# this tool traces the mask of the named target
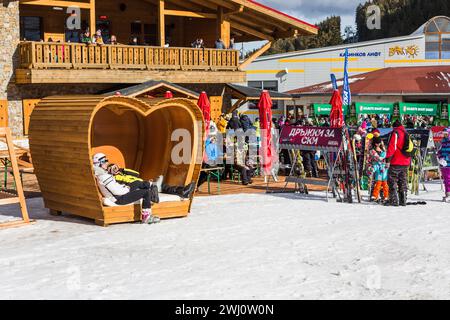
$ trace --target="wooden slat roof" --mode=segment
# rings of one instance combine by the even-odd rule
[[[240,85],[232,84],[227,84],[227,86],[231,91],[233,98],[241,98],[247,100],[259,100],[260,97],[263,90],[255,88]],[[291,100],[293,99],[290,94],[282,93],[274,91],[268,91],[273,101],[274,100]]]
[[[170,90],[175,96],[179,95],[194,99],[198,99],[199,95],[198,93],[178,85],[165,81],[157,81],[151,80],[146,82],[136,85],[113,91],[107,92],[102,95],[107,96],[114,96],[119,92],[121,96],[136,97],[145,93],[150,93],[156,90],[161,91],[161,90],[165,91]]]

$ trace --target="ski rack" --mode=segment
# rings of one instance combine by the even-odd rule
[[[443,181],[440,168],[438,164],[438,159],[436,147],[433,138],[433,134],[431,130],[413,129],[407,129],[408,134],[409,133],[413,140],[420,142],[419,150],[418,165],[417,171],[419,172],[419,185],[422,184],[423,191],[428,191],[425,184],[426,181],[425,176],[426,171],[437,170],[439,177],[441,186],[441,190],[443,190]],[[432,158],[431,161],[436,164],[426,167],[424,166],[428,155],[431,155]],[[413,138],[419,136],[429,137],[427,139],[421,138],[420,140]],[[419,187],[415,191],[415,195],[419,195]]]
[[[343,202],[353,202],[352,197],[349,201],[348,196],[349,195],[341,194],[338,187],[341,182],[345,184],[349,177],[345,176],[353,174],[348,167],[347,171],[343,168],[349,149],[345,137],[347,128],[344,128],[339,131],[341,135],[339,146],[320,146],[316,145],[312,146],[295,143],[288,143],[281,141],[280,145],[280,149],[287,149],[290,153],[290,157],[293,150],[294,152],[294,156],[291,160],[292,165],[289,176],[285,179],[285,185],[282,192],[286,192],[287,187],[289,183],[295,183],[294,193],[298,192],[308,194],[307,185],[324,186],[326,187],[326,200],[329,201],[329,197],[330,189],[334,199],[339,197],[338,201]],[[328,181],[323,181],[304,177],[298,163],[299,153],[295,151],[319,151],[323,154],[327,168],[328,176]],[[353,160],[353,155],[347,158],[353,163],[349,165],[358,166]],[[349,188],[348,184],[345,188]]]

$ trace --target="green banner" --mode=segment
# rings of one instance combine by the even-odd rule
[[[438,105],[436,104],[418,103],[406,103],[400,102],[402,103],[399,103],[400,110],[400,114],[403,115],[417,115],[432,116],[436,116],[438,111]]]
[[[316,116],[323,115],[329,116],[331,112],[331,108],[332,108],[331,104],[313,104],[314,109],[314,113]],[[349,114],[348,113],[349,109],[347,105],[343,105],[343,112],[344,116]]]
[[[382,103],[355,103],[356,113],[359,114],[393,114],[394,108],[394,104]]]

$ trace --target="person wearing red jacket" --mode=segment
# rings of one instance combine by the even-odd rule
[[[389,201],[386,205],[399,206],[406,206],[407,198],[407,172],[411,162],[411,158],[403,154],[402,149],[406,141],[406,130],[399,120],[396,120],[393,125],[394,128],[390,138],[386,158],[387,166],[389,169],[388,173],[389,197]]]

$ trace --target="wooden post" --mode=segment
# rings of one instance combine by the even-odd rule
[[[158,18],[159,18],[158,23],[158,28],[160,39],[160,46],[163,47],[165,46],[165,0],[159,0],[158,3],[158,13],[159,11]]]
[[[0,130],[0,138],[5,138],[8,150],[9,159],[11,163],[17,192],[17,197],[6,199],[1,200],[0,204],[6,204],[19,203],[22,215],[22,220],[8,222],[0,224],[0,228],[6,228],[15,227],[31,223],[28,213],[23,189],[19,170],[18,163],[15,152],[15,148],[13,142],[11,133],[11,129],[8,127],[2,127]]]
[[[95,4],[96,6],[95,0],[90,0],[90,35],[92,38],[96,31],[96,9]]]
[[[219,7],[218,10],[218,17],[217,21],[218,25],[218,38],[222,39],[224,43],[226,48],[229,48],[230,45],[231,29],[230,23],[223,11],[223,7]]]

